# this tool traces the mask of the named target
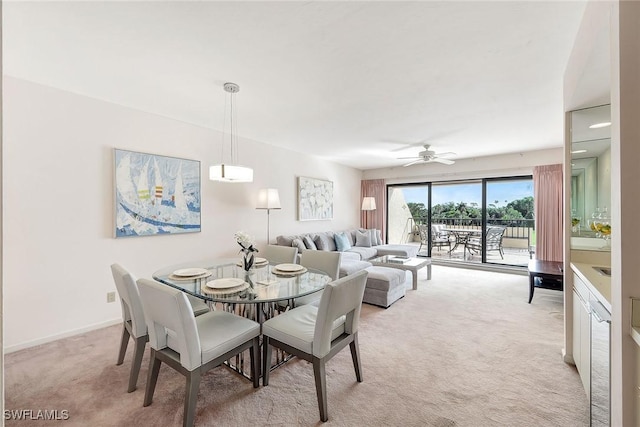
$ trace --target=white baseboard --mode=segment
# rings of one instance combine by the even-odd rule
[[[77,335],[91,331],[122,323],[122,317],[94,324],[77,329],[72,330],[42,338],[10,346],[4,346],[4,354],[8,354],[10,353],[44,344],[61,339]]]

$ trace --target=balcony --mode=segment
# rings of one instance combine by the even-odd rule
[[[488,251],[486,259],[486,263],[514,266],[526,266],[530,258],[531,251],[535,244],[534,220],[526,219],[509,220],[503,219],[487,219],[487,227],[498,226],[505,227],[505,232],[502,240],[503,258],[498,251]],[[447,246],[442,247],[434,246],[431,253],[432,259],[444,262],[482,264],[482,257],[480,253],[473,254],[465,250],[464,244],[455,245],[455,237],[452,236],[451,252]],[[453,229],[478,230],[478,234],[481,234],[482,226],[480,219],[458,218],[448,218],[432,222],[436,224],[443,224],[446,228]],[[421,242],[418,230],[418,225],[428,223],[427,218],[409,218],[405,227],[407,231],[404,243],[420,246]],[[427,256],[428,252],[428,245],[423,244],[418,255]]]

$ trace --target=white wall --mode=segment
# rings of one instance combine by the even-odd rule
[[[436,163],[431,163],[406,167],[383,168],[363,171],[364,179],[376,179],[385,178],[388,183],[437,181],[448,181],[489,177],[500,177],[532,174],[534,166],[550,164],[558,164],[563,162],[563,148],[540,150],[521,153],[500,155],[459,160],[453,165],[448,166]],[[562,144],[560,138],[557,144]]]
[[[4,342],[6,351],[12,351],[118,321],[120,317],[120,303],[106,304],[106,293],[115,290],[109,268],[110,263],[118,262],[138,276],[148,277],[158,268],[188,260],[220,256],[235,256],[238,248],[232,236],[238,229],[255,235],[260,245],[266,241],[266,211],[254,209],[258,188],[274,187],[279,189],[283,210],[271,212],[271,237],[282,234],[341,229],[359,226],[361,171],[250,140],[240,140],[239,162],[254,167],[254,182],[250,184],[215,183],[208,180],[208,165],[219,162],[221,136],[219,132],[9,77],[4,78],[4,237]],[[202,169],[202,233],[157,236],[113,239],[113,147],[131,150],[200,160]],[[308,176],[334,181],[334,219],[330,221],[296,221],[296,176]]]
[[[638,380],[640,373],[640,349],[631,337],[631,307],[630,298],[640,297],[640,262],[638,215],[640,211],[640,198],[638,194],[638,165],[640,161],[640,122],[638,116],[640,109],[640,35],[638,23],[640,19],[640,3],[628,1],[613,2],[611,18],[611,103],[612,107],[611,182],[612,195],[611,200],[612,232],[611,236],[612,298],[611,353],[611,426],[640,426],[640,384]]]

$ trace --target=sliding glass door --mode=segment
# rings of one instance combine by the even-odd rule
[[[429,184],[421,184],[417,185],[409,184],[388,186],[388,201],[387,210],[388,226],[387,231],[388,243],[393,244],[409,243],[420,244],[420,239],[418,224],[428,223],[429,191]],[[418,250],[426,256],[427,247],[421,248]]]
[[[531,178],[516,177],[509,179],[486,179],[487,223],[488,230],[494,230],[490,240],[486,244],[486,262],[510,265],[527,265],[530,247],[535,243],[533,189],[533,182]]]
[[[529,249],[535,242],[533,207],[533,182],[530,176],[525,177],[491,178],[462,181],[388,185],[387,220],[387,242],[393,244],[413,244],[418,246],[418,255],[431,257],[445,262],[486,263],[519,266],[526,266],[529,258]]]
[[[481,251],[471,251],[470,245],[481,233],[483,211],[482,206],[482,181],[459,181],[459,182],[439,183],[432,184],[432,215],[431,215],[433,242],[438,244],[433,245],[431,256],[440,258],[477,263],[482,262]],[[445,254],[442,249],[446,249]]]

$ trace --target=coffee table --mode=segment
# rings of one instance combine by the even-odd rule
[[[373,265],[399,269],[412,272],[412,289],[417,291],[417,280],[418,270],[424,267],[427,267],[427,280],[431,280],[431,258],[427,257],[419,257],[421,258],[414,257],[406,259],[404,263],[390,261],[394,258],[399,258],[398,256],[390,255],[386,255],[368,260]]]

